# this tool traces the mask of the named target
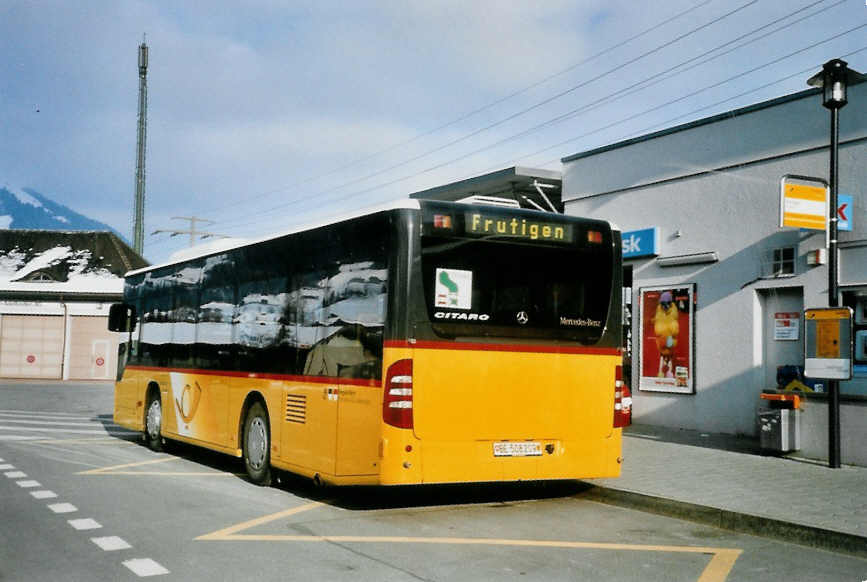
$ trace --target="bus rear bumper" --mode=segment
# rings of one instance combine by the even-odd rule
[[[479,482],[502,482],[581,479],[619,477],[622,463],[621,430],[617,429],[607,438],[587,440],[531,439],[520,441],[498,441],[482,440],[470,442],[436,442],[416,440],[411,451],[402,448],[383,446],[385,453],[382,464],[381,483],[385,485]]]

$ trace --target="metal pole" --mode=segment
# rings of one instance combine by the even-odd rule
[[[147,128],[147,82],[148,48],[144,41],[139,47],[139,94],[137,139],[134,212],[133,227],[133,248],[139,254],[143,254],[144,226],[145,179],[146,138]]]
[[[839,108],[833,107],[831,112],[830,176],[829,227],[829,307],[835,307],[839,306],[838,295],[838,256],[837,252],[838,222],[837,214],[838,198],[838,158],[839,136]],[[829,384],[828,416],[829,424],[829,468],[840,468],[841,464],[840,410],[839,395],[839,381],[830,379]]]

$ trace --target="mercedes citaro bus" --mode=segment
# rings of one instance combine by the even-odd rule
[[[109,327],[123,333],[115,393],[114,422],[141,432],[151,448],[160,449],[168,438],[241,457],[251,481],[268,484],[274,469],[286,470],[327,484],[409,484],[551,480],[618,476],[621,462],[621,428],[630,422],[631,397],[621,378],[621,233],[607,222],[523,209],[408,199],[394,205],[208,254],[127,273],[123,303],[112,306]]]

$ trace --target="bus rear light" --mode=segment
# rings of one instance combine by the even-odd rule
[[[387,424],[399,428],[413,428],[413,397],[412,382],[413,363],[411,359],[402,359],[392,364],[387,370],[383,402],[383,421]]]
[[[600,244],[603,242],[603,236],[601,232],[592,230],[587,232],[587,240],[589,243]]]
[[[434,214],[434,218],[433,223],[435,228],[452,229],[452,219],[451,215]]]
[[[615,372],[614,393],[614,409],[613,424],[614,428],[621,428],[631,425],[632,398],[630,389],[623,380],[622,366],[616,366]]]

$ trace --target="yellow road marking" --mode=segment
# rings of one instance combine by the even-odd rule
[[[515,547],[617,550],[622,551],[641,551],[704,554],[713,556],[697,582],[724,582],[743,550],[740,549],[709,547],[629,544],[543,540],[530,540],[487,538],[415,537],[393,536],[337,536],[250,534],[238,533],[283,518],[316,508],[324,504],[317,502],[312,502],[307,504],[244,522],[195,538],[198,541],[257,541],[282,542],[382,543],[510,546]]]
[[[252,528],[285,517],[313,509],[322,505],[322,503],[316,502],[311,503],[254,519],[195,538],[196,540],[207,541],[247,539],[247,535],[237,535],[237,532]]]
[[[178,460],[177,456],[158,459],[110,466],[75,473],[79,475],[123,475],[142,476],[146,475],[177,476],[236,476],[242,474],[236,473],[230,473],[218,471],[202,472],[160,471],[124,471],[124,469]]]
[[[76,474],[83,475],[110,474],[116,474],[115,471],[126,468],[147,465],[166,462],[176,460],[172,457],[168,457],[159,459],[111,466],[84,471],[78,473]]]
[[[739,556],[743,551],[739,549],[719,549],[703,572],[698,582],[724,582],[729,574]]]

